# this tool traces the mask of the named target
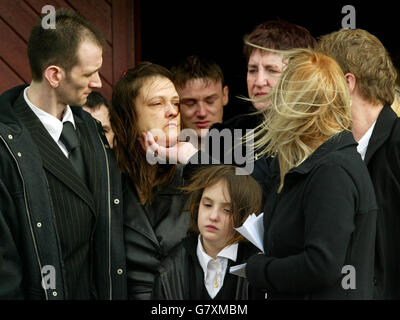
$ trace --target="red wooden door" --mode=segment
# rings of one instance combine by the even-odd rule
[[[79,13],[96,25],[99,30],[103,33],[107,41],[103,54],[103,65],[100,71],[103,85],[101,92],[107,99],[111,99],[112,87],[118,80],[123,71],[140,61],[140,4],[139,0],[9,0],[0,0],[0,93],[14,86],[24,83],[30,83],[31,79],[29,64],[26,52],[27,44],[31,29],[41,15],[42,8],[46,5],[52,5],[57,9],[62,7],[71,9]]]

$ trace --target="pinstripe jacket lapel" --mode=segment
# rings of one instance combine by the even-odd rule
[[[87,126],[86,122],[78,120],[75,116],[77,129],[81,136],[80,140],[81,142],[81,146],[84,159],[86,166],[86,171],[88,179],[88,186],[90,190],[93,195],[97,194],[101,185],[99,181],[100,174],[99,169],[97,166],[98,160],[97,162],[94,156],[95,154],[94,146],[89,138],[91,133]]]
[[[93,196],[88,188],[75,171],[70,161],[65,156],[34,113],[31,110],[25,101],[21,93],[14,106],[14,110],[19,119],[25,126],[31,134],[32,138],[36,144],[42,159],[43,167],[54,175],[62,183],[68,187],[84,201],[88,204],[92,211],[95,213],[95,209]]]

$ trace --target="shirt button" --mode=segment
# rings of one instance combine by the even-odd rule
[[[118,269],[117,272],[118,275],[122,275],[123,274],[123,270],[122,269]]]
[[[38,228],[41,228],[42,226],[41,222],[38,222],[37,225]]]
[[[55,297],[58,295],[56,291],[53,291],[52,295]]]
[[[120,201],[118,200],[120,199],[114,199],[114,204],[118,205]]]
[[[17,153],[18,157],[21,157],[23,155],[21,154],[23,153],[19,152]]]
[[[8,137],[10,140],[14,138],[13,137],[10,133],[10,135],[8,135]]]

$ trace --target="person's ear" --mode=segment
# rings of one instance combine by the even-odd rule
[[[64,71],[59,67],[54,65],[48,66],[45,70],[43,75],[44,77],[52,88],[57,88],[60,84],[63,79],[64,79],[65,75]]]
[[[227,85],[226,84],[223,88],[223,106],[227,105],[229,100],[229,89]]]
[[[357,84],[356,77],[351,73],[346,73],[345,77],[348,84],[350,96],[355,91],[356,87],[356,82]]]

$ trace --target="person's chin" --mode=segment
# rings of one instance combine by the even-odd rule
[[[85,96],[80,99],[81,100],[72,101],[69,103],[68,104],[68,105],[73,106],[81,107],[85,105],[86,105],[87,101],[87,96]]]

